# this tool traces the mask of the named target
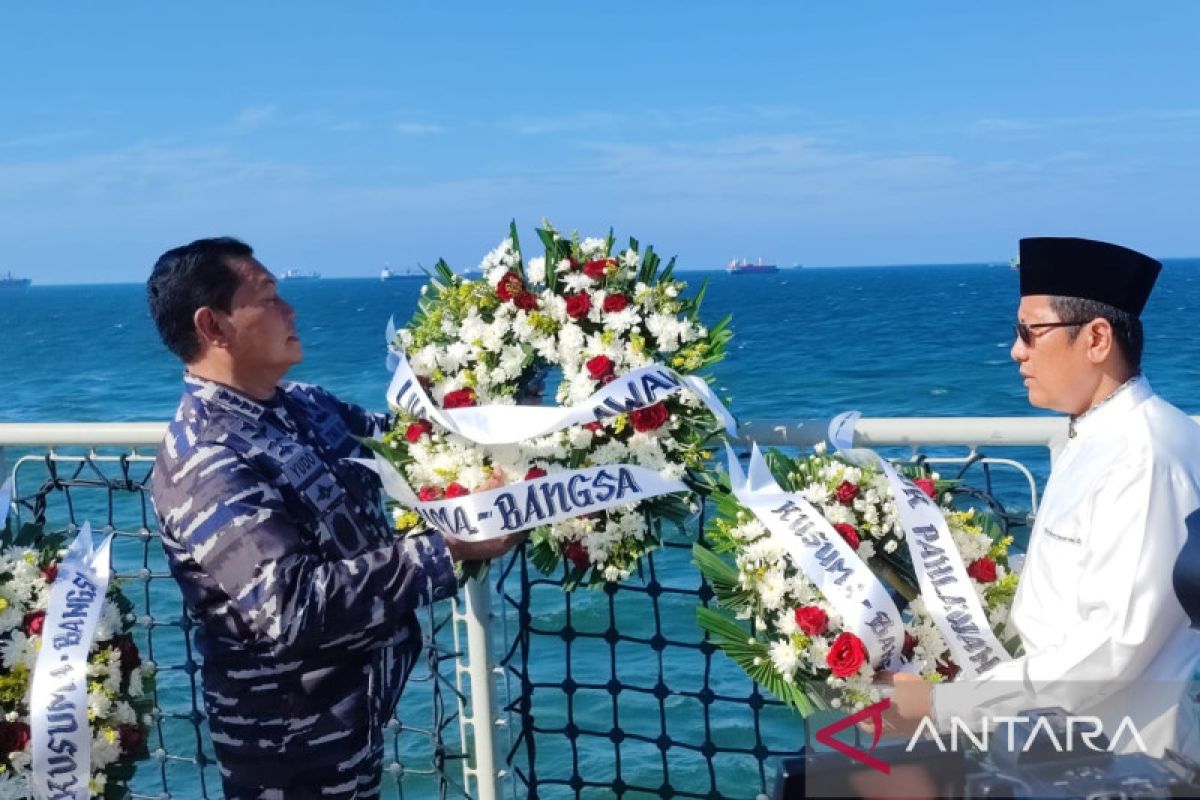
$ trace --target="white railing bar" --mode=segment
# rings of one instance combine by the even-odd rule
[[[864,417],[858,421],[856,443],[866,446],[939,445],[958,445],[976,447],[986,445],[1017,446],[1046,446],[1066,435],[1067,421],[1062,417]],[[0,447],[45,446],[156,446],[163,438],[167,422],[47,422],[43,423],[0,423]],[[740,426],[740,439],[767,445],[811,445],[825,439],[829,421],[826,417],[809,419],[760,419],[744,421]]]

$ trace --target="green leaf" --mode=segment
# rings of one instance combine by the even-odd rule
[[[753,680],[784,703],[806,717],[814,710],[814,703],[804,690],[803,681],[790,682],[783,680],[775,671],[771,664],[767,647],[764,643],[751,637],[749,633],[725,614],[708,608],[700,607],[697,611],[697,620],[700,627],[708,633],[713,643],[724,652]]]

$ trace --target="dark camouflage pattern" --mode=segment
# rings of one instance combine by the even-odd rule
[[[270,402],[257,402],[216,383],[186,376],[185,391],[159,452],[153,474],[153,495],[169,564],[197,626],[196,644],[203,658],[204,697],[215,750],[228,797],[372,797],[378,793],[382,755],[382,726],[392,713],[421,644],[415,608],[455,592],[454,570],[443,540],[437,534],[396,540],[383,510],[377,477],[366,468],[343,459],[370,455],[355,437],[371,437],[388,424],[387,418],[341,402],[320,387],[285,383]]]

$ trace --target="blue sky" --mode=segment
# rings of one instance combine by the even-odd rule
[[[735,256],[824,265],[1008,260],[1022,235],[1079,235],[1114,240],[1164,257],[1200,255],[1200,227],[1195,221],[1200,183],[1200,2],[844,3],[411,3],[3,4],[0,15],[0,267],[44,283],[143,279],[161,250],[204,235],[232,234],[249,240],[269,268],[317,270],[328,276],[374,275],[385,261],[397,269],[445,257],[459,268],[473,267],[516,217],[528,240],[542,216],[565,229],[635,235],[691,267],[714,267]]]

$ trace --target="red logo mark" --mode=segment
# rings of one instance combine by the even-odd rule
[[[816,741],[886,775],[890,775],[890,765],[878,758],[872,755],[881,737],[883,725],[883,714],[890,706],[890,697],[866,707],[852,715],[819,729],[815,735]],[[874,738],[868,751],[863,751],[835,738],[834,735],[869,718],[873,721]]]

